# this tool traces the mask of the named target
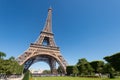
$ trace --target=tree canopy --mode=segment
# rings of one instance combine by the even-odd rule
[[[102,61],[93,61],[90,63],[93,68],[94,68],[94,72],[97,73],[102,73],[103,72],[104,62]]]
[[[0,59],[2,59],[7,56],[6,55],[5,53],[0,51]]]
[[[78,70],[77,66],[67,66],[66,71],[67,71],[67,75],[68,75],[71,76],[69,75],[76,76],[78,74]]]
[[[14,57],[10,57],[9,59],[3,59],[3,55],[5,58],[6,54],[2,52],[0,52],[1,55],[0,60],[0,73],[3,74],[21,74],[23,70],[23,66],[20,66],[17,61],[16,61]]]
[[[79,59],[77,65],[79,72],[80,75],[90,75],[93,71],[94,70],[89,63],[85,58],[81,58],[83,59]]]
[[[115,54],[112,54],[114,55],[104,57],[104,58],[107,62],[111,64],[112,67],[113,65],[113,67],[116,71],[120,71],[120,52],[119,52]]]

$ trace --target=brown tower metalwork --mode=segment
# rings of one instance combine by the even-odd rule
[[[27,71],[31,65],[37,62],[42,61],[46,62],[50,66],[51,72],[52,74],[56,74],[57,73],[56,70],[56,64],[57,62],[62,69],[62,73],[66,73],[66,69],[67,63],[63,57],[60,53],[59,47],[56,46],[54,39],[54,34],[52,32],[52,8],[49,8],[48,10],[48,14],[47,18],[43,31],[41,31],[40,35],[37,40],[33,43],[31,43],[29,48],[21,55],[17,58],[17,60],[20,65],[24,65],[24,69],[23,73]]]

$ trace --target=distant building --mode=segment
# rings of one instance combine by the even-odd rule
[[[38,70],[30,69],[30,72],[33,74],[42,74],[44,70]]]

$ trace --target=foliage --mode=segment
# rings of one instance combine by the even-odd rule
[[[94,68],[94,72],[97,73],[103,73],[104,62],[102,61],[93,61],[89,64]]]
[[[66,69],[67,75],[70,76],[73,72],[73,66],[67,66]]]
[[[113,56],[107,56],[103,58],[107,61],[107,62],[111,64],[111,65],[116,71],[120,71],[120,52],[118,53],[111,55]]]
[[[5,56],[6,58],[6,54],[4,52],[0,52],[0,59],[4,59]]]
[[[0,67],[0,73],[5,74],[21,74],[23,69],[23,66],[20,66],[16,61],[6,60],[0,60],[0,64],[1,62]]]
[[[74,66],[73,71],[74,76],[77,76],[79,72],[77,66]]]
[[[9,59],[9,60],[14,61],[15,61],[15,57],[11,56]]]
[[[106,73],[112,73],[116,70],[108,63],[106,63],[103,68],[103,72]]]
[[[16,62],[14,57],[10,57],[9,59],[4,60],[3,57],[4,56],[5,58],[6,54],[2,52],[0,52],[1,56],[0,57],[0,73],[3,74],[21,74],[23,70],[23,66],[20,66],[17,62],[17,60]]]
[[[67,71],[67,75],[70,76],[71,75],[76,76],[78,74],[78,70],[76,66],[67,66],[66,71]]]
[[[116,76],[114,75],[115,69],[108,63],[106,63],[103,68],[104,72],[104,73],[108,73],[109,74],[109,78],[114,78]]]
[[[91,75],[94,70],[89,63],[85,58],[82,58],[81,60],[80,58],[77,64],[78,70],[79,70],[79,74],[83,76],[86,75]]]
[[[51,74],[51,71],[49,70],[45,70],[44,69],[43,74]]]
[[[103,68],[103,73],[105,73],[109,74],[109,78],[114,78],[114,75],[115,71],[113,67],[108,63],[106,63]]]

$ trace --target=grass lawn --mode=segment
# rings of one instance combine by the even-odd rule
[[[115,78],[116,79],[110,79],[98,78],[87,78],[75,77],[33,77],[33,80],[120,80],[120,77],[119,79]]]

